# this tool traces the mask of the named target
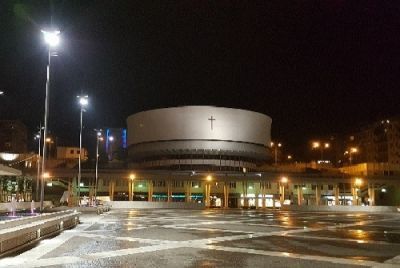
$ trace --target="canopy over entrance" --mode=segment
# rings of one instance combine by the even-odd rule
[[[0,176],[21,176],[22,174],[23,173],[19,170],[5,166],[0,164]]]

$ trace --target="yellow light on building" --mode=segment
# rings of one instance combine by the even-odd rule
[[[288,178],[286,177],[282,177],[281,180],[282,183],[287,183],[288,182]]]
[[[212,176],[208,175],[206,179],[208,180],[206,181],[211,181],[212,180]]]

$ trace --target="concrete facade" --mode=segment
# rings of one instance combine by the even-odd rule
[[[257,164],[264,163],[270,156],[269,148],[270,142],[271,118],[262,114],[245,110],[206,106],[185,106],[182,107],[159,109],[142,112],[129,116],[127,120],[128,130],[128,151],[130,166],[135,168],[148,169],[166,169],[207,170],[211,167],[221,170],[228,170],[248,168],[250,170],[255,170]]]

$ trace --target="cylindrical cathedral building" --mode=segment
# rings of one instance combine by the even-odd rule
[[[250,171],[256,170],[258,165],[265,163],[270,157],[269,145],[271,140],[270,136],[271,130],[271,118],[263,114],[246,110],[208,106],[182,106],[184,107],[165,108],[146,111],[133,114],[127,118],[128,142],[128,155],[131,168],[163,170],[167,169],[221,171],[241,171],[245,170]]]

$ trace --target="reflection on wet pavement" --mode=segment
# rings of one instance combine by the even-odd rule
[[[374,267],[400,267],[400,214],[332,213],[293,212],[265,210],[169,210],[151,209],[142,210],[114,210],[102,215],[82,215],[81,219],[82,223],[77,228],[66,231],[54,238],[42,241],[38,246],[18,256],[1,259],[0,267],[22,266],[27,267],[164,267],[341,267],[369,266]]]

